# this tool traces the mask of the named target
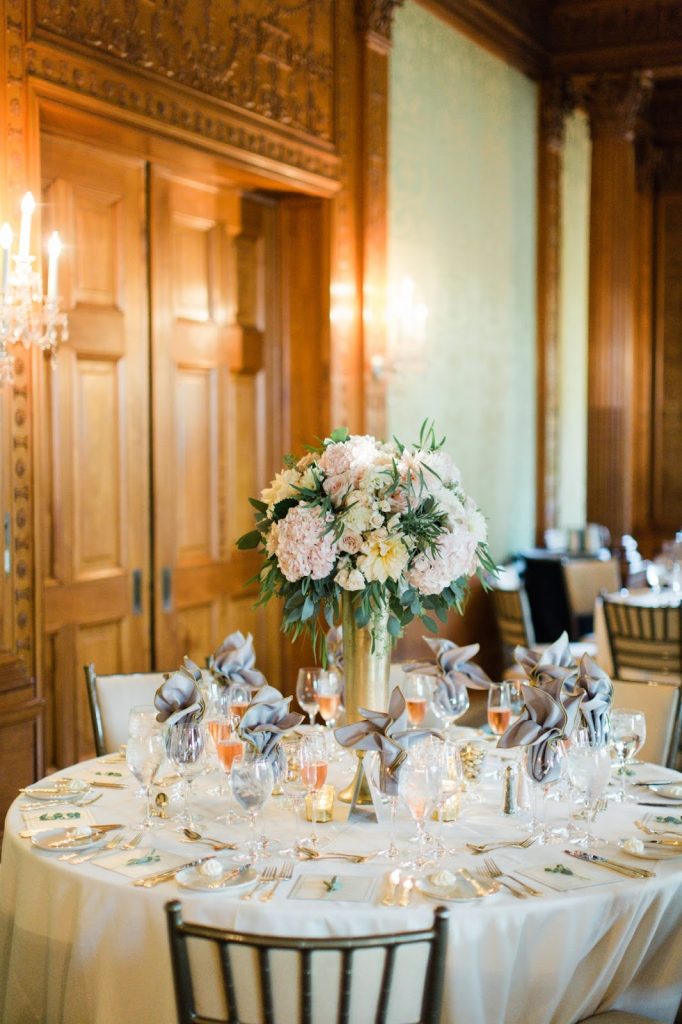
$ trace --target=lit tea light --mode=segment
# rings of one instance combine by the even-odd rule
[[[332,821],[333,817],[335,792],[333,785],[325,784],[314,794],[307,794],[305,801],[306,820],[321,823]]]

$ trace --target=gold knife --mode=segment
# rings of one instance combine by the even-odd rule
[[[208,860],[213,859],[213,855],[208,855],[176,866],[163,872],[159,872],[136,879],[133,884],[142,887],[151,887],[166,881],[172,880],[178,872],[187,868],[196,866]]]
[[[637,869],[613,860],[594,854],[590,854],[583,851],[574,851],[564,850],[564,853],[570,856],[598,866],[601,866],[631,878],[643,878],[654,877],[656,873],[643,869]]]

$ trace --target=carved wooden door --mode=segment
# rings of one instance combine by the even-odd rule
[[[43,432],[37,447],[43,461],[40,476],[42,515],[42,587],[44,694],[47,701],[46,764],[67,764],[86,756],[93,747],[82,666],[92,660],[100,673],[150,668],[150,607],[144,591],[149,579],[149,477],[148,328],[145,173],[144,162],[45,134],[42,141],[44,219],[58,227],[68,244],[60,272],[60,291],[69,316],[70,340],[60,351],[55,370],[45,370],[46,391],[38,397]]]
[[[273,466],[272,448],[280,445],[277,427],[280,372],[272,339],[274,310],[265,297],[275,292],[265,284],[272,271],[274,208],[268,201],[243,196],[237,189],[180,177],[157,167],[151,178],[152,362],[154,546],[155,661],[159,668],[174,667],[186,653],[200,664],[228,630],[253,631],[261,668],[276,682],[280,648],[275,611],[254,610],[255,589],[245,590],[244,583],[257,571],[258,559],[250,552],[236,552],[235,540],[253,525],[248,496],[258,494]]]

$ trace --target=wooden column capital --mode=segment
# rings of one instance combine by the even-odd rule
[[[561,153],[564,144],[566,119],[576,105],[576,97],[575,92],[569,80],[561,77],[556,77],[542,80],[540,87],[539,127],[540,144],[545,146],[552,152]]]
[[[405,0],[356,0],[356,14],[359,31],[364,35],[369,45],[380,50],[386,50],[390,49],[394,14],[396,9],[403,4]]]
[[[593,140],[605,136],[613,136],[631,142],[635,137],[639,119],[647,104],[653,88],[652,74],[646,70],[623,74],[601,74],[584,83],[581,90],[583,102],[588,112]]]

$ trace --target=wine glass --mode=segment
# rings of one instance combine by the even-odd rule
[[[521,715],[525,707],[525,702],[521,688],[522,680],[513,679],[506,682],[509,690],[511,714],[510,719],[510,725],[517,721]]]
[[[466,686],[460,683],[453,683],[446,681],[436,682],[432,699],[433,710],[437,717],[444,721],[446,734],[454,724],[468,709],[470,704],[468,692]]]
[[[316,696],[316,687],[317,679],[323,671],[320,667],[305,667],[298,670],[296,686],[296,696],[299,706],[308,714],[309,720],[311,726],[315,724],[315,719],[318,708]]]
[[[405,700],[409,727],[416,728],[422,724],[425,718],[433,689],[433,678],[427,675],[407,674],[402,687]]]
[[[251,829],[251,838],[247,844],[247,851],[235,857],[235,861],[251,862],[256,858],[263,844],[257,833],[258,815],[267,802],[271,795],[274,783],[272,766],[266,759],[247,757],[233,762],[230,775],[233,794],[236,801],[248,816]]]
[[[425,823],[435,807],[439,796],[441,768],[434,759],[411,753],[401,767],[399,774],[399,792],[416,824],[419,847],[414,863],[415,869],[421,869],[430,861],[426,854],[427,838]]]
[[[625,789],[626,775],[630,773],[627,765],[632,761],[644,744],[646,737],[646,722],[644,712],[630,709],[618,709],[610,711],[609,732],[611,744],[618,758],[618,772],[620,784],[619,789],[613,799],[618,802],[637,802],[636,798],[627,793]]]
[[[137,827],[142,830],[152,830],[161,826],[161,822],[152,820],[151,790],[153,780],[166,755],[162,727],[156,718],[157,710],[154,706],[137,706],[132,708],[129,714],[129,726],[126,753],[127,765],[132,774],[143,785],[146,804],[145,818]]]
[[[311,802],[313,826],[308,842],[315,846],[319,840],[315,830],[315,826],[317,819],[317,794],[324,784],[326,780],[328,768],[328,755],[326,737],[317,733],[307,734],[302,737],[300,749],[300,773],[302,782],[305,786]]]
[[[488,688],[487,717],[489,726],[494,736],[501,736],[508,728],[511,722],[512,714],[510,684],[504,683],[493,684]]]
[[[171,725],[167,730],[165,739],[167,757],[185,783],[185,809],[180,818],[180,831],[185,827],[196,831],[196,823],[193,816],[192,801],[192,785],[195,779],[203,770],[206,731],[202,723],[185,716]]]
[[[593,847],[598,841],[600,845],[604,842],[595,840],[592,834],[592,823],[596,813],[598,802],[610,781],[611,761],[608,743],[603,737],[591,737],[588,730],[580,729],[572,736],[570,743],[564,745],[566,768],[570,784],[583,798],[586,811],[585,817],[586,825],[584,837],[574,841],[586,847],[587,852],[592,852]]]
[[[325,723],[327,740],[331,759],[335,759],[336,747],[333,732],[334,727],[341,710],[341,702],[344,683],[342,677],[336,673],[328,672],[321,672],[316,681],[316,700],[319,712]]]
[[[219,794],[220,798],[225,800],[229,798],[230,791],[228,784],[234,762],[242,758],[244,754],[244,743],[240,738],[237,732],[239,721],[238,717],[230,716],[220,723],[221,728],[218,734],[214,739],[218,759],[222,769],[222,779]],[[225,814],[217,817],[216,821],[232,824],[240,818],[229,809]]]
[[[239,720],[241,720],[249,705],[251,697],[251,691],[249,687],[242,684],[234,683],[229,686],[228,690],[229,710],[231,715]]]
[[[567,839],[567,829],[550,826],[547,817],[547,801],[550,790],[560,782],[565,768],[565,759],[564,746],[555,743],[545,751],[544,764],[544,776],[538,780],[533,773],[537,752],[532,745],[525,748],[523,756],[523,766],[531,787],[533,812],[530,828],[531,834],[541,845],[558,843]]]

